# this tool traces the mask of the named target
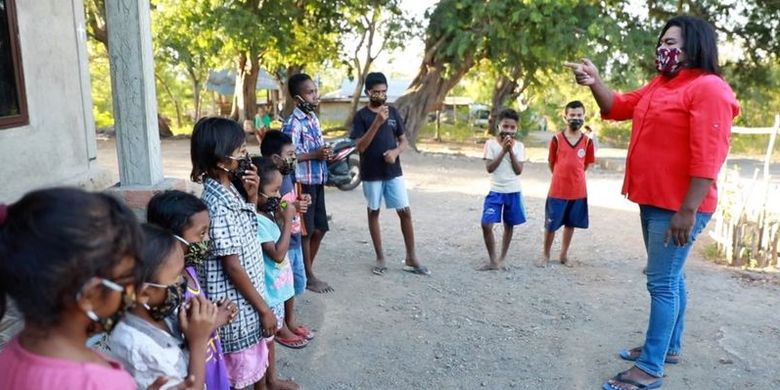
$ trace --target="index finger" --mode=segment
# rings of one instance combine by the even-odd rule
[[[569,68],[574,69],[582,65],[581,63],[569,62],[564,62],[563,64],[564,66]]]

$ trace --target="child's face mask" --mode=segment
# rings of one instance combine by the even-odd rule
[[[187,246],[185,253],[185,263],[189,266],[197,266],[202,265],[208,255],[210,247],[210,241],[206,240],[198,242],[189,242],[179,236],[175,236],[176,238]]]
[[[151,287],[166,289],[166,297],[163,303],[153,306],[146,304],[144,306],[154,320],[160,321],[172,315],[180,306],[183,300],[184,292],[186,288],[186,278],[181,281],[170,285],[164,285],[148,282],[144,284]]]
[[[121,293],[120,307],[115,313],[108,317],[99,317],[92,309],[85,312],[87,317],[99,326],[98,331],[103,331],[107,333],[111,333],[115,326],[121,319],[127,311],[133,307],[135,303],[135,293],[128,293],[126,288],[107,279],[102,279],[100,283],[103,286],[111,290]]]

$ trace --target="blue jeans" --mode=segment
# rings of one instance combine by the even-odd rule
[[[635,366],[655,377],[663,377],[664,361],[667,354],[680,354],[683,329],[686,305],[685,276],[683,270],[686,260],[696,238],[711,219],[711,213],[697,213],[690,240],[685,246],[679,247],[670,241],[666,246],[664,242],[674,212],[650,206],[640,206],[642,231],[648,257],[647,272],[647,287],[651,297],[650,317],[644,346]]]

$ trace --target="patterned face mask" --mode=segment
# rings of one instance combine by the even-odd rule
[[[151,317],[156,321],[160,321],[172,315],[180,306],[183,300],[184,293],[187,284],[186,280],[181,280],[183,281],[169,285],[163,285],[149,282],[145,283],[146,285],[158,288],[165,288],[167,291],[166,298],[162,304],[153,306],[144,303],[144,308],[148,311]]]
[[[188,266],[198,266],[202,265],[209,252],[210,246],[210,241],[206,240],[198,242],[194,242],[190,243],[181,237],[175,236],[180,242],[184,243],[187,247],[185,254],[185,264]]]
[[[283,159],[283,166],[279,168],[280,173],[285,176],[291,174],[295,169],[296,164],[297,160],[295,156],[291,156]]]
[[[232,171],[227,171],[231,174],[231,179],[237,180],[241,180],[245,172],[250,170],[252,163],[250,155],[247,153],[244,157],[240,158],[229,156],[229,158],[233,160],[238,161],[238,167]]]
[[[573,130],[577,130],[581,128],[583,126],[584,122],[584,120],[580,119],[569,119],[568,122],[569,128]]]
[[[308,102],[301,97],[297,96],[295,97],[299,100],[298,107],[300,109],[305,113],[308,114],[314,113],[317,107],[317,104],[312,103]]]
[[[656,69],[660,72],[664,74],[673,74],[680,68],[681,64],[679,58],[682,53],[679,48],[673,48],[669,49],[665,48],[657,48],[656,65]]]
[[[372,95],[368,98],[370,102],[373,107],[378,107],[384,105],[387,99],[386,96],[378,95]]]
[[[101,282],[102,285],[110,289],[121,293],[121,306],[114,314],[108,317],[99,317],[94,311],[90,310],[85,313],[89,319],[98,324],[100,328],[98,331],[103,331],[110,334],[116,324],[119,322],[126,312],[134,306],[135,302],[135,294],[128,294],[126,288],[123,287],[107,279],[103,279]]]

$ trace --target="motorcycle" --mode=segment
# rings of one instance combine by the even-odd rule
[[[357,147],[354,140],[347,138],[340,138],[330,141],[328,144],[332,150],[332,156],[328,163],[328,179],[325,186],[333,186],[343,191],[349,191],[355,189],[361,182],[359,166],[359,155],[357,152]]]

